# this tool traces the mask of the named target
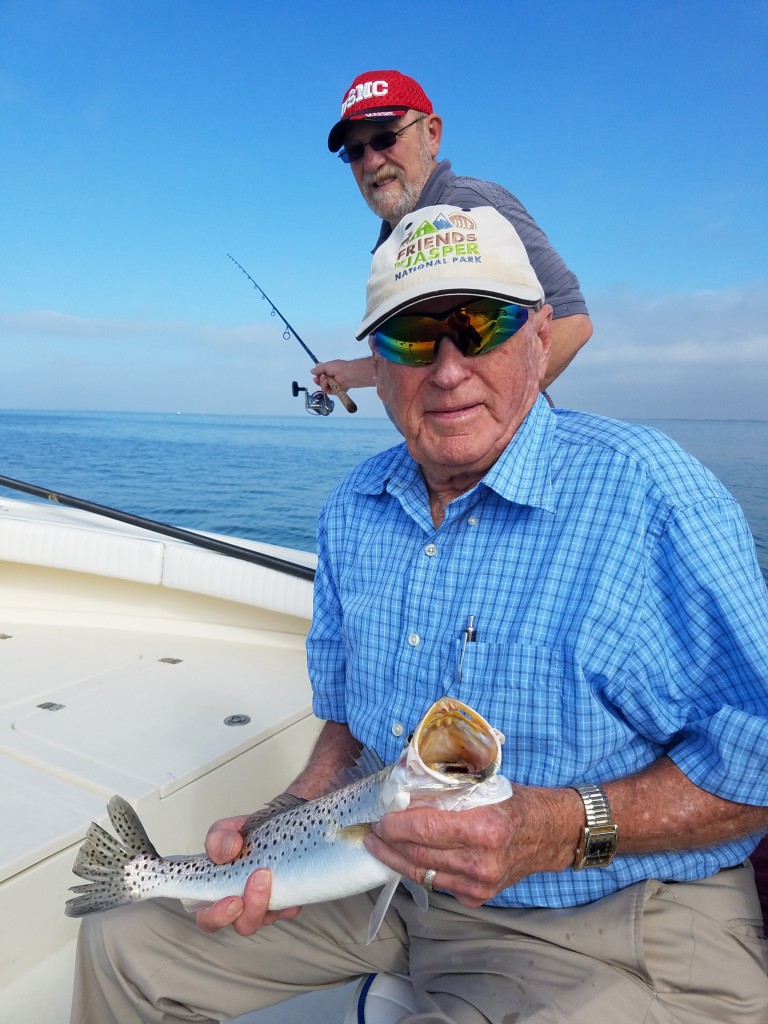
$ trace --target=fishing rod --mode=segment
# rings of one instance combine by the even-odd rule
[[[320,361],[312,352],[292,326],[253,278],[245,269],[231,254],[226,254],[245,275],[271,307],[272,315],[277,315],[286,327],[283,336],[286,341],[292,335],[316,365]],[[341,388],[337,382],[332,376],[328,376],[328,385],[333,392],[340,400],[347,411],[353,413],[357,411],[357,406],[345,390]],[[323,411],[319,408],[312,409],[307,405],[308,410],[318,412],[322,415],[327,415],[330,410]],[[294,397],[298,393],[294,383]]]
[[[272,555],[181,528],[162,523],[91,502],[86,500],[52,491],[4,476],[0,476],[0,485],[39,497],[55,503],[93,513],[186,542],[198,547],[243,560],[312,582],[316,571],[311,567]]]

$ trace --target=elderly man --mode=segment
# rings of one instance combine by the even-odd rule
[[[132,905],[83,920],[73,1021],[200,1021],[238,1014],[372,971],[411,974],[416,1005],[412,1024],[537,1022],[640,1024],[765,1024],[768,960],[749,854],[768,825],[768,600],[748,529],[734,500],[704,467],[656,431],[571,411],[552,411],[538,392],[550,345],[551,311],[513,227],[496,211],[438,206],[405,217],[374,257],[361,336],[369,336],[379,389],[406,441],[358,466],[331,494],[320,517],[314,617],[307,644],[316,715],[326,722],[306,769],[288,789],[295,798],[316,797],[362,743],[392,762],[425,709],[442,694],[458,696],[505,733],[503,769],[514,791],[502,804],[453,812],[416,807],[384,816],[366,841],[372,854],[430,892],[426,914],[403,892],[396,894],[375,941],[365,944],[375,893],[281,912],[269,912],[270,872],[254,872],[243,895],[224,899],[193,919],[166,900]],[[207,837],[209,855],[225,863],[240,849],[239,818],[216,823]]]
[[[442,134],[442,122],[422,88],[415,80],[395,70],[365,72],[357,77],[343,96],[340,118],[329,133],[328,144],[350,167],[361,194],[373,212],[383,219],[377,247],[384,241],[403,216],[421,207],[442,204],[466,207],[491,206],[499,210],[515,228],[521,238],[553,312],[550,354],[540,383],[543,391],[566,367],[592,334],[592,327],[576,276],[568,269],[547,238],[518,199],[499,185],[473,178],[456,176],[448,160],[436,161]],[[368,356],[355,360],[335,360],[319,364],[314,371],[315,382],[328,392],[327,375],[333,376],[344,389],[373,385],[372,361]]]

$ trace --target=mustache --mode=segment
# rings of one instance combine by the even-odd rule
[[[395,176],[402,184],[404,180],[404,173],[402,169],[393,165],[386,164],[372,172],[365,172],[363,176],[362,182],[364,186],[370,187]]]

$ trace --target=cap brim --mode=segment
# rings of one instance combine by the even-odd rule
[[[407,111],[407,107],[382,110],[374,110],[364,111],[356,115],[349,115],[335,124],[328,135],[328,148],[330,152],[337,152],[342,147],[350,122],[355,121],[367,120],[385,123],[402,117]]]
[[[521,285],[515,287],[513,295],[507,283],[486,281],[480,289],[475,281],[474,287],[460,288],[455,286],[425,290],[417,285],[399,294],[397,302],[377,310],[365,318],[356,333],[357,340],[361,340],[378,329],[383,323],[412,306],[421,304],[426,300],[438,297],[485,297],[498,299],[506,303],[517,303],[522,306],[533,307],[542,302],[542,293],[537,289]]]

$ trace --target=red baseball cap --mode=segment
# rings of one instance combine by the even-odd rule
[[[331,129],[328,139],[328,147],[331,152],[336,152],[342,147],[349,120],[392,120],[403,116],[409,108],[429,115],[433,113],[432,104],[419,84],[413,79],[395,70],[369,71],[357,76],[343,96],[340,119]]]

